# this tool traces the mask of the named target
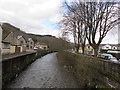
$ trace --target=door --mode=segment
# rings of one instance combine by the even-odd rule
[[[15,51],[15,53],[20,53],[20,47],[16,46]]]

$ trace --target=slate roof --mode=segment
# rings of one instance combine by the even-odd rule
[[[46,45],[48,44],[42,43],[38,43],[41,45]]]
[[[2,41],[2,43],[10,44],[10,42],[8,41]]]
[[[24,41],[29,41],[29,37],[26,35],[21,34],[16,32],[10,32],[14,34],[13,35],[17,38],[19,37],[17,36],[21,36],[26,40]]]

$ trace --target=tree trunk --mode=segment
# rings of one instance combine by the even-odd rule
[[[85,49],[85,45],[82,45],[82,53],[84,56]]]
[[[99,45],[95,45],[93,46],[94,52],[94,56],[97,56],[98,55]]]
[[[79,53],[79,46],[76,47],[76,52]]]

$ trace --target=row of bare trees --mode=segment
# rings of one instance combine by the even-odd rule
[[[101,43],[104,38],[111,29],[117,25],[120,24],[120,17],[118,17],[118,13],[120,9],[119,6],[119,2],[110,1],[100,2],[99,0],[95,2],[83,2],[79,0],[76,1],[68,3],[65,0],[64,5],[64,6],[66,10],[66,12],[65,12],[62,20],[61,21],[61,27],[63,31],[63,35],[68,35],[66,34],[71,33],[74,38],[74,42],[77,53],[78,52],[80,47],[82,48],[82,52],[84,55],[84,51],[86,42],[87,40],[89,44],[94,50],[94,55],[96,55],[98,54],[98,50]]]

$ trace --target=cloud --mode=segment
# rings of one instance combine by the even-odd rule
[[[10,24],[17,26],[15,27],[19,27],[22,30],[28,32],[30,32],[38,34],[51,34],[55,36],[57,36],[57,35],[59,31],[60,30],[56,30],[55,26],[54,26],[58,20],[57,17],[59,12],[59,8],[60,6],[61,0],[47,0],[49,1],[41,0],[0,0],[0,22],[5,22],[12,23]],[[49,22],[54,23],[54,25],[48,28],[47,25],[43,22]]]
[[[41,34],[41,35],[50,34],[59,37],[61,32],[57,26],[56,23],[58,23],[62,17],[61,14],[63,14],[64,11],[62,7],[62,11],[60,8],[62,6],[62,2],[65,0],[0,0],[0,22],[7,22],[15,26],[28,33]],[[103,43],[117,43],[118,39],[118,38],[116,34],[113,30],[113,33],[111,30],[110,34],[109,32],[105,38],[104,37]],[[71,2],[75,0],[67,0],[67,2]],[[72,42],[73,40],[72,36],[71,35],[70,38]],[[110,39],[111,38],[113,39]]]

